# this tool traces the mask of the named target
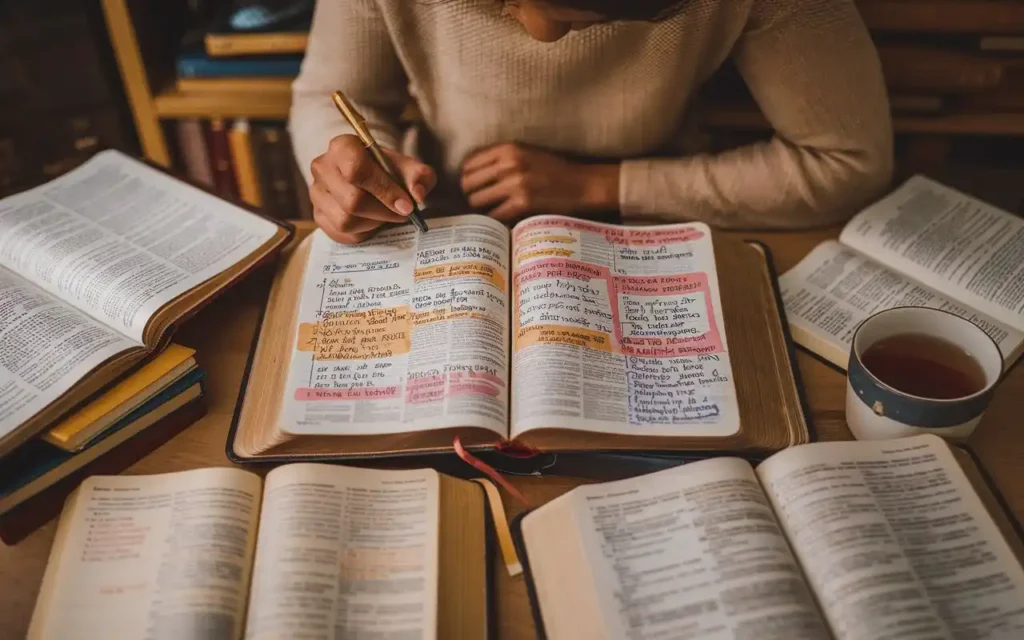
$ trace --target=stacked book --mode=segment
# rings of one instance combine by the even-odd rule
[[[292,227],[267,219],[244,206],[115,150],[100,151],[76,169],[37,187],[0,200],[0,539],[11,544],[59,512],[65,499],[88,474],[120,472],[204,414],[203,374],[192,350],[173,341],[178,326],[269,259],[291,239]]]
[[[183,79],[252,78],[287,78],[296,76],[307,42],[314,4],[313,0],[249,0],[235,3],[215,13],[210,19],[190,30],[184,39],[176,63],[177,75]]]
[[[193,349],[173,344],[163,352],[112,388],[13,452],[0,466],[0,538],[10,545],[58,514],[66,497],[88,475],[118,473],[165,442],[183,428],[204,415],[206,408],[204,389],[204,371],[197,367]]]

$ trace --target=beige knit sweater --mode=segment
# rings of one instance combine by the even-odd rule
[[[412,97],[418,104],[432,139],[439,142],[437,155],[419,154],[439,169],[443,183],[456,185],[462,160],[472,151],[506,141],[537,145],[566,155],[621,159],[619,200],[624,219],[699,220],[731,228],[776,228],[817,226],[846,218],[889,186],[892,169],[892,134],[889,107],[877,53],[851,0],[691,0],[677,16],[660,23],[630,22],[596,25],[549,44],[532,40],[495,0],[318,0],[302,72],[295,81],[289,127],[298,161],[309,181],[309,165],[334,136],[350,131],[330,100],[330,92],[341,88],[371,122],[381,142],[398,149],[406,137],[398,128],[399,115]],[[772,140],[716,154],[687,152],[686,115],[695,91],[730,55],[777,134]]]

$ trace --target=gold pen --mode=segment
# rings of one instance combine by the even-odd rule
[[[358,136],[379,166],[385,171],[395,184],[403,190],[413,205],[414,210],[408,217],[420,232],[426,232],[428,228],[425,222],[418,212],[421,207],[390,160],[372,136],[365,120],[354,107],[340,91],[335,91],[332,96],[335,105],[355,131]]]

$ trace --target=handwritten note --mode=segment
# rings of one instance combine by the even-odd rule
[[[508,238],[501,224],[475,215],[435,221],[426,235],[409,228],[388,229],[366,243],[353,247],[333,243],[323,234],[314,235],[301,302],[289,378],[289,396],[284,411],[292,433],[384,433],[479,424],[505,433],[507,404]]]
[[[738,428],[738,412],[726,340],[721,327],[716,273],[709,230],[703,224],[635,229],[548,216],[535,218],[516,227],[514,252],[516,264],[513,286],[516,309],[514,333],[515,385],[513,395],[519,417],[512,431],[517,432],[549,425],[553,413],[569,428],[618,432],[624,416],[636,432],[649,434],[728,433]],[[545,351],[556,344],[563,349]]]

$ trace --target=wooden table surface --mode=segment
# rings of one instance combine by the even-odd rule
[[[208,372],[209,414],[149,456],[135,464],[127,473],[138,474],[161,473],[198,467],[231,464],[223,453],[242,375],[268,280],[255,275],[194,318],[179,334],[177,340],[198,350],[197,359]],[[1024,404],[1024,367],[1014,367],[996,392],[993,402],[969,443],[1003,494],[1019,522],[1024,516]],[[0,639],[24,637],[56,528],[53,521],[14,547],[0,546]],[[844,420],[845,376],[799,350],[798,357],[813,418],[821,439],[851,439]],[[534,638],[534,631],[522,576],[510,578],[495,557],[498,640]],[[838,230],[807,233],[770,233],[741,235],[761,239],[772,249],[779,274],[794,265],[821,240],[838,235]],[[510,479],[535,505],[549,500],[580,483],[579,479],[560,477],[515,477]],[[505,504],[511,517],[518,509],[506,496]]]

